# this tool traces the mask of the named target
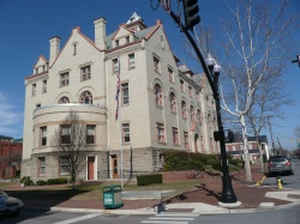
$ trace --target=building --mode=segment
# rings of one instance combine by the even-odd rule
[[[236,158],[241,158],[243,153],[243,142],[241,138],[236,138],[231,141],[226,143],[226,149],[229,154]],[[260,154],[257,140],[255,136],[248,136],[248,150],[250,157],[251,161],[256,161],[260,156]],[[269,159],[270,153],[268,148],[268,144],[267,137],[264,135],[260,136],[259,137],[259,142],[264,155],[266,156],[266,159]]]
[[[219,153],[217,144],[213,139],[213,132],[217,127],[216,121],[215,104],[206,80],[193,72],[180,62],[173,54],[163,28],[163,24],[158,20],[155,25],[148,27],[144,24],[141,17],[134,13],[126,23],[119,26],[116,32],[106,35],[106,20],[101,18],[94,20],[94,41],[89,38],[81,32],[79,27],[74,28],[64,47],[60,48],[60,39],[57,35],[50,39],[50,51],[49,60],[43,56],[39,57],[33,68],[33,73],[24,79],[26,91],[25,101],[23,156],[22,176],[31,176],[34,180],[52,178],[67,175],[63,170],[64,162],[52,153],[57,149],[52,139],[56,130],[63,128],[61,125],[68,113],[75,112],[79,115],[81,121],[87,125],[87,134],[92,136],[93,141],[89,143],[85,168],[80,175],[83,180],[98,180],[106,178],[120,178],[121,164],[125,170],[132,170],[136,173],[150,172],[158,170],[161,165],[160,151],[168,149],[185,150],[190,152],[213,153]]]
[[[22,142],[14,140],[13,138],[4,136],[0,136],[0,179],[5,179],[14,178],[18,176],[19,176],[21,167],[22,155]]]

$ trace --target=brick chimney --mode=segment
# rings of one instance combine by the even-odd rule
[[[58,55],[60,51],[60,46],[61,38],[58,36],[52,36],[54,37],[50,38],[49,43],[50,41],[50,50],[49,61],[49,65],[51,66],[55,59]]]
[[[101,50],[105,50],[106,48],[105,40],[106,36],[106,20],[102,17],[99,18],[94,20],[94,29],[95,45]]]

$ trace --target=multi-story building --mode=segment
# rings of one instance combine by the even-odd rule
[[[0,136],[0,179],[4,179],[13,178],[17,177],[20,173],[21,164],[22,158],[22,143],[20,140],[16,140],[10,137],[2,136]]]
[[[257,140],[255,136],[248,136],[248,150],[250,157],[250,158],[253,162],[259,158],[260,157],[259,144],[261,149],[267,160],[268,158],[269,160],[270,153],[268,148],[268,144],[267,137],[264,135],[260,136],[259,137],[259,142],[258,144]],[[229,154],[236,158],[241,158],[243,154],[243,142],[241,138],[236,138],[238,139],[234,139],[231,141],[226,143],[226,149]]]
[[[33,69],[33,74],[25,78],[26,95],[25,102],[23,156],[22,176],[30,176],[34,179],[41,179],[57,177],[67,174],[63,170],[64,162],[54,153],[57,149],[53,141],[54,133],[58,130],[70,111],[77,113],[80,121],[87,125],[87,134],[93,136],[93,141],[88,142],[86,164],[85,168],[80,175],[84,180],[97,180],[105,178],[119,178],[121,165],[120,152],[122,151],[122,165],[126,171],[131,169],[135,172],[151,172],[159,169],[161,165],[160,151],[168,149],[183,150],[192,152],[211,153],[218,153],[218,147],[213,138],[213,132],[216,128],[215,109],[211,91],[204,79],[194,73],[179,61],[172,52],[161,21],[157,21],[155,25],[148,27],[144,24],[142,19],[135,12],[126,23],[119,26],[116,32],[106,35],[106,20],[101,18],[94,20],[94,41],[89,38],[81,32],[79,27],[74,28],[69,38],[61,50],[60,45],[61,38],[55,36],[50,39],[50,50],[49,61],[43,56],[39,57]]]

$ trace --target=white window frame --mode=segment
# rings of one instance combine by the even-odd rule
[[[131,142],[130,127],[130,123],[128,122],[124,123],[121,124],[122,132],[122,144],[129,144]]]
[[[132,53],[128,54],[128,70],[134,69],[135,67],[135,53]]]
[[[64,73],[60,73],[60,84],[59,86],[60,88],[65,87],[69,85],[69,74],[71,73],[67,72],[62,72]]]
[[[80,69],[80,74],[81,72],[80,77],[80,81],[82,82],[88,80],[92,79],[91,78],[91,65],[84,65],[86,66],[82,66]]]
[[[127,106],[125,105],[129,105],[130,101],[129,100],[129,82],[125,82],[121,84],[121,93],[122,99],[121,97],[122,103],[122,105]]]

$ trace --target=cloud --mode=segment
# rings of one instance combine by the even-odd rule
[[[0,92],[0,134],[5,135],[16,137],[14,136],[20,136],[22,131],[22,125],[20,125],[22,122],[22,117],[23,117],[21,113],[17,111],[17,108],[12,104],[14,103],[10,102],[4,94]]]

